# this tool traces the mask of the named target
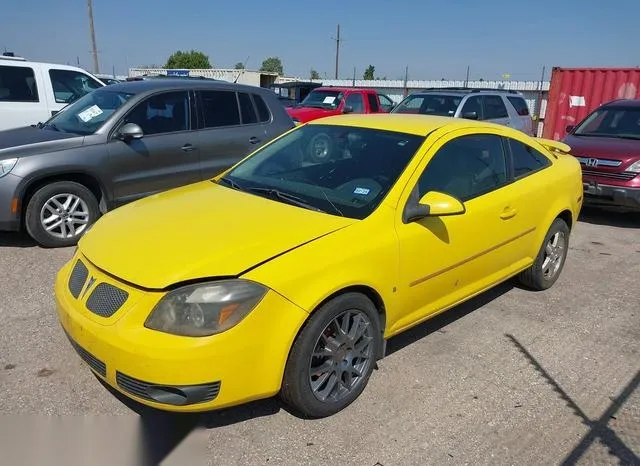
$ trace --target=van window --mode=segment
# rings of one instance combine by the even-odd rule
[[[38,92],[33,69],[29,67],[13,66],[0,66],[0,101],[5,102],[39,102]]]
[[[53,88],[55,99],[57,103],[69,103],[74,101],[88,93],[98,88],[103,87],[96,81],[85,74],[76,71],[51,69],[49,73]]]

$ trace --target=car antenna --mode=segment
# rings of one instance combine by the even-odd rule
[[[244,63],[243,62],[243,67],[240,71],[236,77],[234,81],[234,83],[238,83],[237,82],[239,78],[244,72],[246,68],[246,66],[248,62],[250,57],[248,56]]]

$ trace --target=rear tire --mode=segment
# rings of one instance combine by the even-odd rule
[[[285,370],[280,398],[293,409],[306,417],[319,418],[333,415],[351,404],[364,390],[373,371],[382,341],[378,312],[374,304],[364,295],[357,293],[347,293],[329,301],[312,314],[293,344]]]
[[[28,202],[25,215],[25,221],[27,232],[40,246],[52,248],[74,246],[89,227],[99,218],[100,214],[98,202],[92,192],[87,188],[79,183],[68,181],[60,181],[43,186],[36,191]]]
[[[532,266],[528,269],[522,272],[518,277],[519,282],[525,286],[536,291],[542,291],[550,288],[557,280],[561,273],[565,263],[569,245],[569,241],[570,229],[564,220],[556,218],[549,229],[547,233],[537,256]]]

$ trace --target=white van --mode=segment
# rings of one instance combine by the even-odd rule
[[[95,89],[105,85],[101,80],[82,69],[70,66],[53,64],[32,62],[20,57],[9,56],[0,54],[0,131],[13,128],[31,125],[46,121],[69,103]]]

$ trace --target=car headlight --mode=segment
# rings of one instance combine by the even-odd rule
[[[639,160],[635,162],[624,171],[636,173],[640,173],[640,160]]]
[[[2,177],[9,173],[14,167],[16,164],[18,160],[18,158],[12,158],[10,159],[0,160],[0,177]]]
[[[208,336],[226,331],[236,325],[253,310],[267,292],[267,288],[254,282],[243,280],[230,279],[184,286],[168,293],[157,304],[145,322],[145,327],[159,331],[176,335],[197,337],[202,336]]]

